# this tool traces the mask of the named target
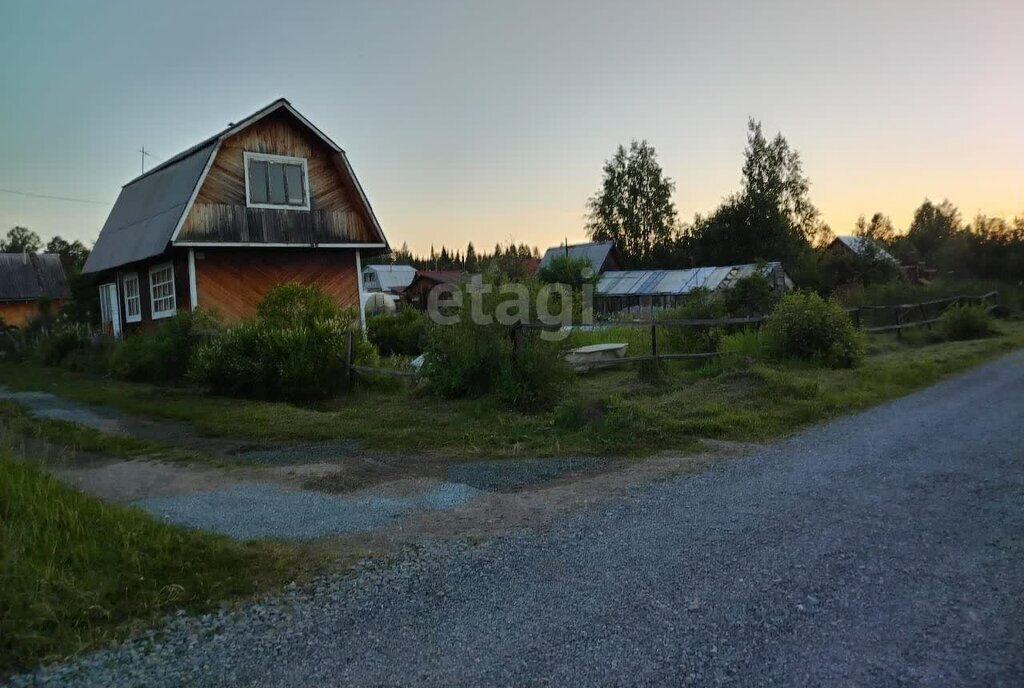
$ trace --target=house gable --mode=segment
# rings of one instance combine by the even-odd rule
[[[174,240],[176,245],[226,244],[279,245],[385,244],[384,239],[343,154],[289,108],[282,107],[230,134],[222,140],[196,193],[195,199]],[[247,203],[245,153],[290,157],[305,161],[309,198],[309,209],[280,209],[252,207]]]

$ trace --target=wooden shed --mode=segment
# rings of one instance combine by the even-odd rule
[[[341,305],[362,308],[361,259],[387,251],[387,240],[343,150],[284,100],[280,99],[125,184],[82,272],[94,274],[99,285],[103,322],[114,335],[174,315],[179,309],[215,309],[228,323],[254,316],[256,307],[271,287],[289,281],[321,287]]]
[[[0,253],[0,318],[8,325],[20,327],[47,309],[56,312],[68,297],[68,288],[64,271],[58,254]]]

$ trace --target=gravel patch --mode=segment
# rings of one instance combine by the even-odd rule
[[[507,459],[454,464],[448,468],[447,477],[449,481],[470,485],[481,490],[494,491],[511,491],[553,480],[578,471],[600,468],[606,464],[605,460],[593,458],[569,458],[565,459]]]
[[[324,462],[333,459],[344,457],[358,451],[360,443],[356,440],[346,440],[342,439],[312,442],[282,444],[278,446],[261,446],[257,448],[244,448],[232,453],[233,457],[241,461],[261,465],[289,465]]]
[[[364,532],[392,524],[411,511],[451,509],[485,493],[470,486],[451,483],[441,483],[417,494],[402,496],[366,496],[352,497],[307,491],[290,491],[273,484],[261,483],[246,483],[213,490],[141,499],[132,503],[164,520],[185,526],[207,530],[246,540],[262,538],[304,540],[327,536]]]
[[[429,545],[392,566],[374,565],[226,613],[175,618],[156,634],[15,680],[14,685],[88,686],[537,685],[1024,686],[1024,366],[1019,353],[904,399],[834,422],[695,475],[657,484],[563,520],[543,532],[525,532],[474,547],[452,543]]]

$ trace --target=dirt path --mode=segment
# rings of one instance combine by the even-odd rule
[[[154,648],[144,640],[82,658],[49,677],[84,686],[123,683],[226,686],[365,685],[859,685],[1024,686],[1024,484],[1024,356],[1018,353],[905,398],[822,426],[694,475],[672,479],[552,521],[550,528],[489,541],[481,546],[433,545],[391,567],[371,567],[254,604],[238,612],[182,620],[169,627]]]

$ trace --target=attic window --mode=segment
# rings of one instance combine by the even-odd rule
[[[307,163],[305,159],[291,157],[245,152],[244,156],[247,197],[247,206],[257,208],[308,210],[310,206],[308,184]]]

